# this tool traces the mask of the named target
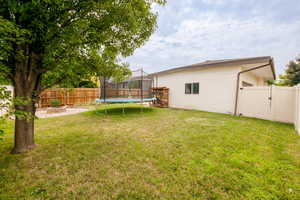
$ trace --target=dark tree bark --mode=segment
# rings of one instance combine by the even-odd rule
[[[15,126],[15,145],[11,152],[15,154],[19,153],[23,153],[28,151],[36,147],[34,139],[34,120],[36,109],[35,104],[39,95],[41,82],[41,74],[38,69],[42,57],[29,51],[29,56],[20,63],[16,63],[16,68],[14,75],[14,82],[15,88],[14,92],[15,98],[20,100],[25,103],[17,104],[15,106],[16,113]]]
[[[27,88],[18,84],[16,86],[15,93],[15,98],[24,98],[31,99],[31,101],[26,105],[16,105],[15,108],[17,112],[21,112],[21,114],[16,114],[15,125],[15,145],[12,151],[12,153],[23,153],[28,151],[32,149],[36,146],[34,140],[34,120],[35,112],[36,110],[34,101],[31,95],[27,95],[25,96],[21,94],[19,90],[23,91]]]
[[[34,140],[34,119],[25,119],[17,117],[16,116],[15,123],[15,145],[13,149],[12,148],[12,153],[16,154],[17,153],[23,153],[28,151],[36,147]],[[31,110],[33,110],[33,106],[29,106],[31,105],[27,106],[23,106],[23,108],[18,108],[19,111],[28,112],[30,112],[33,116],[35,113]]]

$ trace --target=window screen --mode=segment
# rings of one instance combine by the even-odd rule
[[[191,94],[192,90],[192,84],[190,83],[186,83],[185,86],[185,94]]]
[[[193,94],[199,94],[199,83],[193,83],[192,87],[193,85]]]

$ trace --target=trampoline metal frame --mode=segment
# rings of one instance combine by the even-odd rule
[[[149,98],[144,98],[143,94],[143,90],[144,72],[142,67],[141,70],[141,75],[140,92],[140,99],[120,98],[111,99],[107,99],[106,94],[106,77],[102,77],[104,78],[103,87],[104,87],[103,94],[104,94],[103,99],[99,98],[100,99],[96,99],[96,103],[102,103],[106,104],[105,109],[105,114],[107,114],[107,104],[110,103],[122,103],[122,113],[125,114],[125,103],[141,103],[141,112],[143,112],[143,103],[146,102],[152,102],[157,99],[155,97]],[[153,80],[152,83],[153,85]]]

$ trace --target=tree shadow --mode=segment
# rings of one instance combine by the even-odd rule
[[[97,109],[92,112],[93,115],[101,116],[105,115],[110,116],[131,116],[143,114],[149,114],[155,111],[154,110],[152,107],[148,107],[130,106],[124,106],[124,107],[121,105],[117,106],[113,105],[114,106],[102,107]]]

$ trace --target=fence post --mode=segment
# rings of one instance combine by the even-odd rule
[[[268,87],[270,88],[269,95],[270,111],[271,115],[271,119],[272,121],[276,121],[276,104],[277,102],[276,103],[277,88],[278,90],[277,86],[272,85]]]
[[[294,122],[295,128],[299,135],[300,135],[300,85],[299,83],[296,87],[295,85],[295,105],[296,103],[295,108],[295,116],[294,120],[295,118]]]

